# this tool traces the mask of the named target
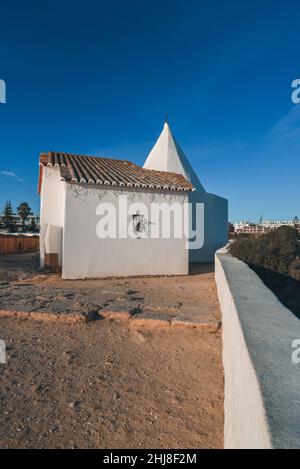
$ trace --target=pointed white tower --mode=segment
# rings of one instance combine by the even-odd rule
[[[203,247],[195,249],[190,249],[189,256],[190,262],[213,262],[215,251],[227,243],[228,221],[228,204],[227,200],[214,194],[207,193],[204,189],[202,185],[184,153],[173,136],[167,122],[166,122],[160,135],[145,161],[144,168],[161,171],[172,172],[184,175],[186,179],[190,181],[196,190],[189,193],[188,198],[193,207],[193,214],[195,211],[194,207],[199,203],[204,204],[204,242]],[[194,220],[193,225],[198,224],[199,220]]]
[[[191,182],[197,191],[205,191],[197,176],[191,166],[186,156],[173,136],[169,126],[167,122],[165,122],[163,129],[158,139],[149,154],[145,162],[144,167],[146,169],[151,169],[161,171],[172,172],[184,175],[187,180]]]

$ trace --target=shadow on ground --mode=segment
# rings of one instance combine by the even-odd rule
[[[213,273],[215,269],[214,267],[214,263],[190,263],[189,266],[189,275],[196,275],[209,273]]]

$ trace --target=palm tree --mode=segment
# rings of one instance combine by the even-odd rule
[[[24,233],[25,229],[25,222],[29,215],[32,215],[32,211],[28,203],[26,202],[21,202],[21,203],[17,208],[18,215],[19,215],[22,221],[22,230]]]
[[[29,230],[33,232],[34,232],[38,231],[37,227],[36,218],[34,217],[32,217],[29,225]]]
[[[3,213],[2,220],[4,226],[8,232],[9,232],[13,231],[15,223],[15,218],[12,209],[11,201],[9,200],[7,200],[5,205]]]

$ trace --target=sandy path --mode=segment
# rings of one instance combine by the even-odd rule
[[[220,333],[211,333],[194,329],[172,329],[138,330],[123,323],[104,320],[81,325],[54,324],[28,320],[0,319],[1,338],[5,340],[8,348],[6,365],[0,364],[1,378],[0,443],[2,447],[67,448],[71,447],[108,448],[144,447],[149,448],[221,447],[223,427],[223,378],[221,362],[221,344]]]
[[[145,327],[125,321],[100,320],[84,324],[69,324],[5,318],[0,318],[0,339],[5,340],[7,347],[7,364],[0,364],[0,447],[19,448],[139,448],[222,448],[223,422],[223,372],[221,360],[221,332],[210,333],[206,330],[186,327]],[[29,254],[10,256],[0,256],[0,305],[27,311],[32,309],[61,310],[65,314],[77,307],[80,312],[106,303],[131,308],[137,305],[142,308],[157,306],[166,310],[196,308],[197,314],[215,321],[221,319],[212,269],[208,266],[194,268],[194,275],[179,277],[157,277],[64,281],[57,275],[36,273],[36,256]]]

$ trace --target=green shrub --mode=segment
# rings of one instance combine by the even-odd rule
[[[287,226],[283,226],[264,235],[248,235],[248,237],[238,237],[230,246],[230,250],[231,254],[249,264],[262,267],[284,275],[288,275],[300,281],[300,245],[297,230]]]
[[[289,276],[299,281],[300,283],[300,259],[298,256],[297,258],[293,260],[290,266],[289,272]]]

